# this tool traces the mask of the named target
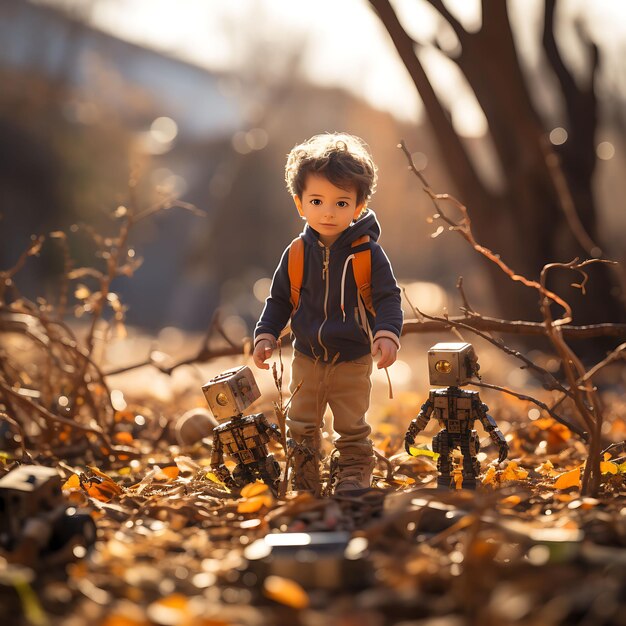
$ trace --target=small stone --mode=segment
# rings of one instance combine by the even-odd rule
[[[209,410],[198,407],[185,412],[176,422],[175,427],[175,435],[178,442],[181,446],[194,444],[204,438],[212,438],[213,429],[219,425],[217,421]]]

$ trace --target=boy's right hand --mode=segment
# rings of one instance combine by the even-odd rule
[[[269,364],[264,362],[271,357],[273,353],[275,345],[269,339],[262,339],[254,346],[253,356],[253,360],[256,366],[261,369],[269,369]]]

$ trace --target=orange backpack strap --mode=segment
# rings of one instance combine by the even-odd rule
[[[290,299],[293,308],[292,311],[293,313],[298,307],[304,270],[304,241],[299,235],[291,243],[289,247],[288,260],[288,272],[291,292]]]
[[[356,285],[366,308],[372,315],[375,315],[372,299],[371,286],[371,249],[368,248],[355,253],[352,265]],[[351,247],[355,248],[370,241],[369,235],[365,235],[352,242]]]

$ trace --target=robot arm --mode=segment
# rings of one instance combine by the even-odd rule
[[[266,418],[263,415],[261,422],[265,428],[269,436],[279,443],[283,444],[283,440],[279,425],[268,422]]]
[[[230,487],[234,484],[231,474],[224,464],[223,451],[222,443],[217,434],[214,434],[213,442],[213,446],[210,466],[213,473],[217,478],[225,484]]]
[[[498,427],[495,421],[488,413],[489,407],[477,399],[474,407],[479,420],[480,420],[485,430],[489,435],[495,445],[498,446],[499,452],[498,462],[502,462],[508,457],[509,447],[504,436]]]
[[[412,420],[405,435],[405,451],[410,454],[410,446],[413,445],[416,435],[425,428],[429,421],[434,408],[434,405],[431,397],[423,404],[417,417]]]

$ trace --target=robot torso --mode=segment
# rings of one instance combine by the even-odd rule
[[[245,416],[236,416],[214,429],[214,437],[218,438],[225,452],[232,457],[238,463],[245,465],[266,459],[268,453],[267,444],[270,438],[267,431],[269,427],[262,413]]]
[[[465,435],[470,433],[477,418],[475,407],[480,403],[478,392],[474,391],[461,389],[457,387],[449,387],[442,389],[430,390],[429,399],[433,408],[431,417],[437,420],[442,429],[446,429],[451,434]]]

